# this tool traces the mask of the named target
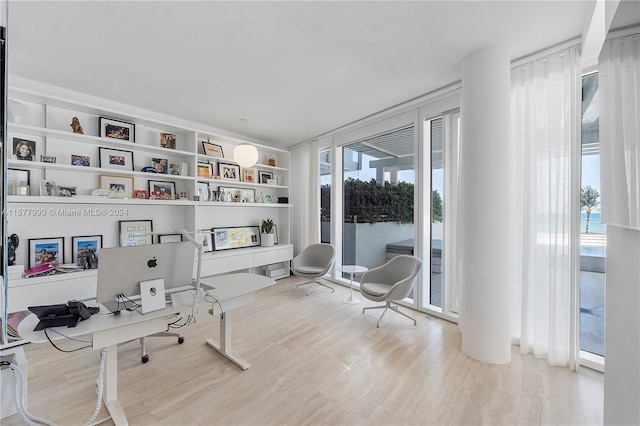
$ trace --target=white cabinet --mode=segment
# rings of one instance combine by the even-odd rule
[[[15,262],[29,267],[29,239],[64,238],[64,253],[58,262],[73,263],[71,237],[101,235],[103,247],[118,246],[119,222],[125,220],[153,220],[153,232],[168,233],[183,229],[191,231],[233,226],[257,226],[264,217],[271,217],[277,225],[278,246],[205,253],[203,261],[203,276],[243,269],[263,270],[259,266],[269,263],[288,261],[292,256],[289,228],[291,205],[289,201],[289,151],[255,143],[259,153],[258,164],[244,171],[232,158],[234,146],[245,142],[241,136],[231,137],[229,132],[131,107],[54,88],[50,91],[33,89],[28,84],[24,87],[9,87],[9,115],[14,119],[8,123],[8,234],[16,233],[20,239]],[[31,304],[57,303],[71,299],[91,297],[95,292],[95,270],[77,273],[25,279],[9,279],[8,304],[10,313]],[[27,141],[31,151],[31,161],[19,159],[13,147],[21,140]],[[160,162],[173,172],[152,173],[147,170]],[[84,134],[73,133],[71,125],[73,117],[78,117]],[[175,135],[168,147],[160,145],[163,134]],[[233,178],[225,178],[218,173],[226,168],[233,170]],[[121,126],[119,137],[102,136]],[[100,188],[111,191],[108,198],[94,192]],[[56,186],[48,193],[46,182]],[[26,189],[28,183],[27,195],[17,195]],[[163,199],[148,199],[151,194]]]

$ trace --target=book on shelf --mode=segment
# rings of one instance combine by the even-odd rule
[[[25,278],[36,277],[36,276],[47,275],[55,272],[55,266],[52,264],[43,264],[45,265],[34,266],[36,267],[25,269],[24,274]]]

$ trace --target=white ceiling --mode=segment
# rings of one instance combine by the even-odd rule
[[[564,1],[280,2],[94,1],[11,1],[8,21],[9,73],[14,75],[105,98],[224,129],[244,135],[244,125],[240,118],[249,117],[248,135],[274,145],[288,147],[460,80],[461,59],[475,50],[493,45],[505,45],[513,59],[580,36],[589,21],[595,0]]]

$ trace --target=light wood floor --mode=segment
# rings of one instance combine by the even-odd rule
[[[575,374],[566,368],[552,367],[530,355],[520,355],[518,347],[513,347],[511,364],[505,365],[487,365],[471,359],[461,352],[461,338],[456,325],[442,320],[427,319],[426,315],[400,307],[418,320],[418,325],[397,314],[387,313],[378,330],[375,324],[380,311],[361,312],[362,307],[372,305],[367,301],[358,305],[343,304],[349,289],[337,285],[335,294],[321,287],[307,297],[303,289],[295,289],[298,278],[288,278],[258,293],[256,303],[233,312],[233,349],[252,364],[245,372],[222,357],[203,342],[209,337],[218,337],[218,319],[201,312],[195,325],[181,329],[187,341],[181,346],[174,339],[154,338],[149,343],[150,362],[140,364],[138,343],[132,342],[119,348],[119,397],[131,425],[473,425],[479,424],[504,425],[582,425],[603,424],[603,374],[584,368]],[[94,411],[99,352],[88,349],[70,354],[60,353],[47,344],[24,346],[28,363],[28,406],[31,413],[62,425],[79,425],[87,421]],[[1,421],[4,426],[23,424],[17,415]],[[108,416],[103,406],[99,418]]]

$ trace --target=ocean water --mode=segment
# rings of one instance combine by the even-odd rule
[[[605,225],[601,223],[601,214],[598,212],[591,212],[589,219],[589,234],[605,234]],[[586,212],[581,212],[581,224],[580,229],[581,229],[580,233],[585,233],[586,227],[587,216]]]

